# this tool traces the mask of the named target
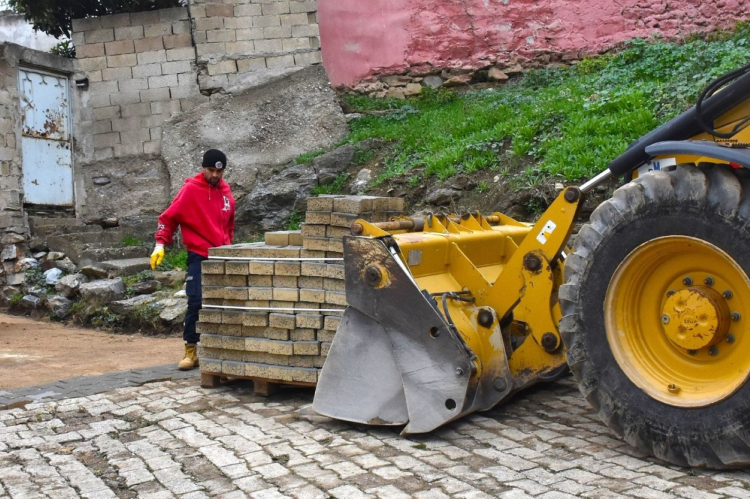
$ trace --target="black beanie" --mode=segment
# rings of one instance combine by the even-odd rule
[[[204,154],[203,158],[202,167],[211,167],[219,169],[223,169],[227,167],[227,162],[226,155],[222,151],[215,149],[210,149]]]

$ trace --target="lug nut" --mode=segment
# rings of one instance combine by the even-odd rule
[[[676,292],[675,290],[669,290],[667,293],[667,297],[669,297],[673,296]]]
[[[463,368],[459,367],[457,368],[456,369],[456,373],[458,376],[462,376],[464,373],[464,372]]]
[[[733,292],[730,290],[725,290],[722,294],[723,297],[728,300],[729,298],[730,300],[733,296]]]
[[[693,284],[693,282],[692,278],[688,276],[689,277],[685,277],[682,281],[685,286],[689,286]]]
[[[736,312],[736,311],[731,313],[731,319],[736,322],[738,322],[741,318],[740,312]]]
[[[704,284],[708,286],[712,286],[714,283],[714,278],[710,276],[709,276],[704,279]]]
[[[667,314],[663,314],[665,315],[662,315],[661,320],[663,324],[667,324],[670,322],[670,318]]]
[[[672,383],[670,383],[667,387],[668,391],[671,393],[677,393],[681,390],[680,389],[676,384]]]
[[[712,356],[714,356],[718,355],[719,352],[717,347],[716,346],[712,346],[709,350],[709,354]]]
[[[687,351],[689,355],[696,355],[697,351],[695,350],[689,350]]]
[[[735,338],[733,334],[729,333],[725,338],[726,342],[731,344],[735,342]]]

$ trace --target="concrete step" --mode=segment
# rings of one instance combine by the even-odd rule
[[[141,247],[121,247],[117,248],[111,247],[107,248],[97,247],[88,247],[80,251],[79,258],[79,262],[99,262],[115,260],[138,258],[146,257],[150,255],[151,250]]]
[[[66,234],[48,235],[47,240],[48,245],[51,249],[55,248],[57,244],[61,244],[61,241],[72,241],[80,245],[116,246],[120,245],[126,236],[123,232],[115,229],[96,232],[79,232]]]
[[[110,275],[117,277],[122,276],[134,275],[141,271],[150,269],[150,257],[142,257],[140,258],[132,258],[104,261],[99,265],[106,270],[109,271]]]
[[[79,224],[59,225],[34,225],[31,227],[33,235],[45,237],[56,235],[91,233],[101,233],[104,229],[98,225],[87,225],[80,223]]]

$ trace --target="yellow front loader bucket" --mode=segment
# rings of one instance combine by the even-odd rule
[[[544,220],[535,225],[519,223],[503,215],[432,216],[425,219],[409,219],[374,225],[359,220],[352,228],[358,236],[345,236],[344,249],[347,308],[320,376],[313,406],[318,413],[335,418],[364,424],[405,425],[403,434],[427,432],[468,413],[490,409],[519,389],[549,377],[565,369],[565,357],[557,328],[560,317],[555,293],[562,280],[559,268],[561,249],[568,235],[568,218],[576,215],[578,198],[567,202],[561,195],[557,220]]]

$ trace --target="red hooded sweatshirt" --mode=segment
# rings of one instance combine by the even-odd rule
[[[183,243],[187,246],[186,250],[208,257],[208,248],[231,244],[234,232],[235,202],[228,184],[222,179],[216,187],[211,186],[206,180],[202,172],[194,177],[186,179],[185,183],[169,207],[158,219],[158,229],[155,235],[156,241],[164,245],[171,244],[177,225],[181,226]]]

